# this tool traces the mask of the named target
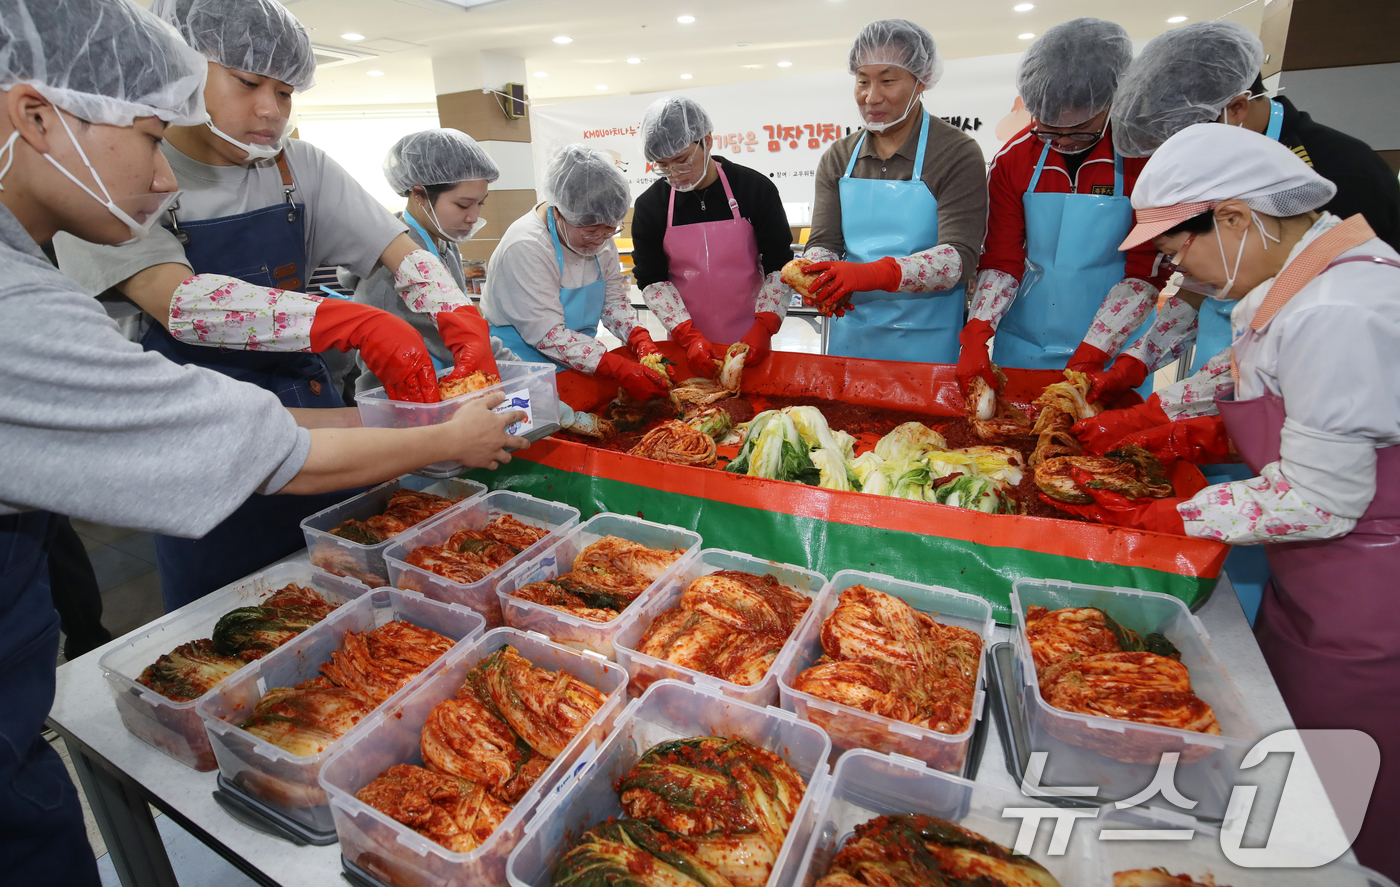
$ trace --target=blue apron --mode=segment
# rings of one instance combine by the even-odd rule
[[[56,525],[50,512],[36,511],[0,516],[0,829],[0,869],[9,884],[99,885],[96,863],[87,839],[78,793],[58,753],[40,736],[55,696],[55,675],[60,620],[51,602],[46,551]]]
[[[1198,327],[1194,352],[1190,372],[1194,375],[1205,362],[1219,354],[1232,344],[1231,312],[1238,302],[1232,299],[1208,299],[1203,302],[1198,312]],[[1270,117],[1266,133],[1268,137],[1276,141],[1280,138],[1284,112],[1282,105],[1271,100]]]
[[[963,325],[965,313],[965,284],[937,293],[864,292],[853,294],[850,302],[859,308],[830,323],[827,352],[833,355],[886,360],[955,363],[959,353],[958,335]],[[888,257],[904,257],[938,246],[938,201],[922,180],[930,120],[925,110],[911,180],[853,179],[852,173],[864,142],[863,134],[839,183],[842,229],[847,261],[865,263]]]
[[[595,257],[598,268],[598,279],[587,285],[575,288],[560,288],[559,295],[565,318],[565,326],[569,329],[591,337],[595,336],[605,303],[606,287],[600,261]],[[490,335],[499,338],[522,362],[555,363],[557,373],[570,367],[547,357],[525,342],[513,325],[494,325],[490,325]],[[563,271],[563,248],[557,232],[553,208],[546,207],[545,215],[562,281]]]
[[[421,235],[426,246],[432,253],[446,268],[446,263],[436,246],[434,239],[412,215],[406,209],[401,215],[402,220],[406,222]],[[449,367],[430,353],[430,358],[435,368],[438,372]]]
[[[200,540],[157,535],[155,541],[163,600],[167,613],[305,547],[300,520],[353,494],[354,490],[310,496],[254,495]],[[198,274],[222,274],[260,286],[299,289],[310,276],[305,248],[305,205],[292,202],[293,185],[283,157],[278,156],[287,202],[232,216],[182,223],[172,214],[171,230],[183,242],[187,264]],[[313,353],[234,350],[187,344],[174,339],[162,324],[155,323],[141,341],[145,350],[159,352],[177,364],[201,366],[273,392],[286,407],[336,408],[345,406],[322,357]]]
[[[1002,366],[1038,369],[1063,369],[1085,337],[1108,291],[1125,278],[1126,259],[1118,248],[1133,226],[1133,208],[1124,188],[1122,157],[1114,151],[1114,194],[1035,193],[1051,146],[1044,147],[1023,202],[1026,230],[1027,268],[1013,303],[998,327],[993,348],[993,361]],[[1151,314],[1129,341],[1152,324]]]

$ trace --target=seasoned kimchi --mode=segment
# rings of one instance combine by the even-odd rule
[[[445,401],[451,398],[474,392],[479,391],[501,382],[500,376],[493,374],[489,374],[479,370],[468,371],[464,368],[458,368],[440,379],[438,385],[440,399]]]
[[[464,853],[474,850],[488,839],[510,813],[510,806],[493,796],[481,785],[470,780],[406,764],[400,764],[389,768],[357,793],[357,798],[453,852]]]
[[[408,553],[404,562],[456,582],[466,584],[479,581],[492,573],[548,534],[548,530],[525,523],[508,514],[502,514],[493,519],[479,530],[461,529],[452,534],[443,545],[419,547]]]
[[[384,512],[363,521],[353,519],[344,521],[328,532],[334,535],[362,545],[377,545],[445,510],[461,500],[408,489],[399,489],[394,491]],[[314,558],[312,562],[324,567]]]
[[[652,549],[619,537],[607,536],[586,547],[576,558],[571,570],[556,577],[527,584],[512,592],[512,596],[546,606],[593,622],[610,622],[639,597],[679,558],[682,552]]]
[[[1034,469],[1035,484],[1049,498],[1072,504],[1090,504],[1095,500],[1081,489],[1073,474],[1075,469],[1088,473],[1093,478],[1085,484],[1088,488],[1118,493],[1130,499],[1172,497],[1174,489],[1158,459],[1151,453],[1137,446],[1128,445],[1100,457],[1084,455],[1074,456],[1056,456],[1044,459]]]

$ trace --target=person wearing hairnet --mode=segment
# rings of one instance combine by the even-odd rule
[[[141,343],[177,362],[205,366],[268,389],[290,407],[341,408],[345,405],[317,351],[357,349],[394,398],[431,402],[438,398],[432,362],[420,335],[400,318],[368,306],[301,293],[315,267],[343,265],[366,277],[378,263],[394,269],[395,285],[412,311],[430,314],[461,366],[496,372],[484,323],[439,260],[408,237],[403,226],[331,159],[308,143],[285,137],[294,93],[314,85],[315,58],[306,29],[276,0],[156,0],[150,8],[207,58],[209,73],[204,92],[208,121],[172,127],[161,147],[184,190],[148,239],[102,247],[60,234],[54,241],[61,269],[96,293],[114,287],[154,318]],[[304,498],[264,497],[251,499],[217,529],[197,540],[160,536],[155,540],[165,608],[173,610],[304,546],[299,521],[345,497],[337,493]],[[318,413],[321,424],[359,423],[355,410]]]
[[[687,349],[688,363],[695,373],[712,377],[729,344],[741,342],[749,347],[745,363],[750,367],[765,360],[792,297],[792,289],[781,280],[781,268],[791,257],[791,232],[777,187],[768,176],[714,155],[711,118],[696,101],[683,97],[664,97],[649,106],[642,123],[643,150],[662,177],[637,199],[632,224],[634,276],[647,304],[676,342]]]
[[[965,318],[965,283],[973,278],[986,224],[987,196],[984,156],[974,139],[924,110],[920,99],[943,75],[943,61],[930,32],[911,21],[892,19],[869,23],[854,39],[847,66],[855,78],[855,98],[865,124],[862,131],[837,140],[823,155],[816,170],[813,221],[804,258],[816,261],[805,270],[819,276],[811,288],[824,313],[830,314],[829,354],[877,359],[951,363],[957,359],[959,333]]]
[[[1033,120],[998,152],[990,167],[988,231],[967,322],[959,338],[963,345],[957,372],[964,384],[979,374],[995,387],[991,364],[1040,369],[1104,370],[1106,361],[1143,325],[1165,280],[1156,250],[1148,243],[1123,253],[1116,248],[1133,223],[1130,196],[1144,160],[1126,160],[1113,149],[1108,112],[1120,77],[1133,56],[1129,34],[1116,23],[1085,17],[1052,26],[1028,48],[1017,70],[1018,91]],[[996,335],[991,355],[986,343]]]
[[[409,225],[408,235],[419,248],[429,251],[445,266],[466,299],[466,277],[458,245],[470,239],[486,222],[480,217],[488,196],[488,185],[499,178],[499,169],[484,149],[468,135],[456,129],[432,129],[406,135],[392,146],[383,163],[383,171],[390,188],[408,200],[405,211],[396,215]],[[355,285],[355,301],[394,314],[409,323],[421,335],[437,368],[453,367],[454,357],[437,329],[433,315],[413,310],[400,296],[391,270],[382,264],[367,278],[360,279]],[[354,384],[360,393],[383,385],[362,355],[358,360],[361,371]],[[495,338],[491,342],[496,361],[511,361],[517,358]]]
[[[660,354],[648,332],[638,321],[628,295],[630,288],[621,273],[615,237],[632,201],[627,181],[611,156],[580,144],[570,144],[556,153],[548,164],[542,190],[545,200],[510,225],[489,260],[481,311],[491,325],[491,332],[524,361],[554,363],[560,371],[570,368],[617,384],[638,401],[667,394],[667,380],[659,373],[608,349],[595,337],[600,321],[639,358]]]
[[[201,96],[209,68],[168,25],[128,0],[12,0],[0,5],[0,378],[0,667],[0,870],[12,884],[99,885],[76,789],[58,755],[40,735],[54,699],[59,620],[50,598],[46,549],[62,515],[158,532],[194,535],[210,529],[253,493],[313,493],[377,482],[446,458],[481,467],[510,459],[504,448],[525,442],[503,432],[522,413],[494,416],[485,403],[468,405],[443,426],[407,429],[298,427],[308,411],[288,410],[273,394],[208,369],[179,365],[126,340],[91,293],[50,265],[39,246],[61,231],[99,243],[119,243],[144,236],[178,186],[159,144],[170,126],[197,124],[206,119]]]
[[[1392,877],[1400,876],[1400,849],[1392,830],[1400,816],[1400,621],[1392,595],[1400,565],[1400,370],[1400,253],[1380,240],[1360,213],[1344,220],[1323,210],[1337,189],[1284,145],[1250,130],[1207,123],[1187,127],[1167,140],[1146,164],[1133,195],[1137,224],[1123,244],[1124,249],[1149,239],[1186,274],[1212,285],[1234,304],[1232,362],[1238,378],[1234,401],[1217,401],[1218,414],[1195,415],[1192,401],[1174,386],[1158,394],[1181,411],[1168,429],[1135,439],[1164,456],[1192,460],[1236,450],[1254,476],[1208,487],[1189,499],[1134,500],[1087,485],[1089,475],[1076,476],[1093,505],[1057,507],[1105,523],[1263,547],[1272,570],[1254,632],[1298,728],[1350,728],[1367,732],[1380,746],[1380,774],[1355,849],[1360,861]]]

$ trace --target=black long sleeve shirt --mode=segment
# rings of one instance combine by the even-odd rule
[[[777,187],[766,175],[716,156],[712,159],[723,168],[741,215],[753,225],[764,276],[781,269],[792,257],[792,235]],[[636,199],[632,224],[634,275],[639,288],[670,279],[668,259],[663,246],[671,186],[662,178]],[[723,221],[733,218],[721,180],[717,177],[709,187],[688,192],[677,192],[673,224],[677,226],[702,222]]]

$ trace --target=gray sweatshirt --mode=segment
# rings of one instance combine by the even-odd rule
[[[203,368],[178,365],[125,339],[97,300],[52,266],[13,215],[0,205],[0,435],[0,514],[46,509],[102,523],[188,537],[200,537],[232,513],[252,492],[276,493],[300,470],[309,452],[310,438],[272,393]]]

